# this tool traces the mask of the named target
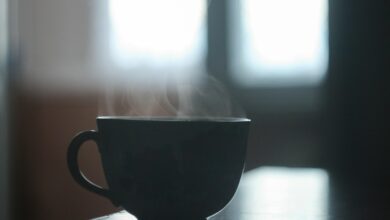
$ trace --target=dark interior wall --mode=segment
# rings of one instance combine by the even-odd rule
[[[322,158],[322,154],[326,146],[323,140],[323,122],[321,117],[317,114],[306,114],[290,113],[278,114],[250,113],[246,116],[252,120],[248,142],[247,158],[246,163],[246,169],[249,170],[261,166],[282,166],[305,167],[323,167]]]
[[[66,154],[71,138],[80,131],[94,129],[96,128],[95,118],[97,114],[97,107],[96,96],[92,94],[85,94],[81,96],[40,96],[24,91],[12,91],[12,113],[14,117],[11,165],[12,170],[12,219],[88,219],[115,211],[115,207],[107,200],[83,189],[73,180],[68,171],[66,161]],[[104,176],[99,158],[98,151],[94,143],[87,142],[80,151],[79,160],[81,168],[91,180],[105,187]]]
[[[384,170],[389,167],[390,149],[389,134],[390,130],[388,118],[389,114],[389,94],[390,72],[389,65],[390,59],[389,52],[390,46],[388,30],[389,26],[389,1],[370,1],[360,0],[356,1],[338,0],[330,2],[330,66],[327,87],[328,98],[326,111],[331,119],[328,124],[329,138],[333,141],[332,148],[328,151],[330,160],[327,161],[329,166],[345,173],[352,173],[357,176],[381,176],[387,179],[390,175]]]
[[[8,197],[8,167],[7,163],[8,159],[8,98],[7,96],[8,92],[8,88],[7,84],[8,80],[8,45],[7,14],[8,0],[0,0],[0,219],[7,219],[7,211],[8,205],[7,201]]]

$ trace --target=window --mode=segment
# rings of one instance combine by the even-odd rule
[[[227,2],[226,11],[222,13],[227,15],[224,21],[218,21],[221,27],[225,21],[229,27],[229,32],[216,33],[218,40],[225,42],[225,49],[231,51],[226,56],[227,68],[235,84],[245,87],[262,86],[283,86],[313,84],[318,84],[324,76],[327,69],[328,55],[327,34],[327,0],[232,0]],[[171,71],[188,71],[202,68],[207,44],[213,48],[215,42],[205,42],[205,12],[208,4],[221,6],[221,1],[191,0],[192,1],[168,0],[161,1],[155,0],[109,0],[109,15],[111,24],[110,49],[115,62],[119,65],[130,69],[145,68],[146,64],[155,68],[167,68]],[[221,14],[221,10],[214,7],[208,13]],[[218,25],[208,31],[220,32]],[[225,56],[215,57],[213,62]]]
[[[109,7],[109,16],[111,24],[111,42],[110,47],[115,63],[130,70],[135,70],[142,67],[142,72],[149,70],[162,72],[166,71],[175,72],[187,72],[182,74],[187,74],[190,72],[197,72],[201,71],[204,62],[205,46],[205,16],[206,2],[199,0],[186,1],[178,0],[110,0]]]
[[[328,61],[328,53],[327,0],[211,0],[192,0],[184,2],[180,0],[142,0],[110,0],[108,5],[111,31],[110,58],[114,58],[116,65],[124,67],[124,73],[134,76],[141,72],[145,75],[148,69],[154,74],[175,73],[186,75],[203,73],[206,59],[208,72],[223,80],[235,97],[239,96],[245,108],[264,111],[312,111],[318,108],[320,92],[318,88],[327,71]]]
[[[327,23],[327,0],[231,0],[231,21],[233,22],[231,30],[231,40],[232,52],[230,55],[230,65],[234,80],[242,86],[280,86],[303,85],[311,85],[320,83],[324,76],[327,69],[328,59],[328,49],[327,38],[328,34]]]

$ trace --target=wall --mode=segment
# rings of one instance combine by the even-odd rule
[[[8,15],[7,11],[8,5],[6,0],[0,0],[0,123],[0,188],[0,219],[7,219],[8,199],[8,157],[8,101],[7,97],[8,93],[8,71],[7,67],[8,61],[8,27],[7,23],[8,21],[7,17]]]
[[[12,154],[13,204],[13,219],[86,219],[113,212],[116,208],[107,200],[83,189],[73,180],[68,171],[66,161],[66,154],[71,138],[80,131],[85,130],[96,129],[95,118],[97,114],[97,104],[95,95],[87,94],[80,96],[41,96],[23,91],[13,91],[12,105],[15,118]],[[90,179],[105,187],[104,177],[101,167],[96,146],[92,143],[87,143],[82,148],[79,159],[81,168]]]
[[[390,156],[389,127],[389,114],[388,109],[390,99],[388,98],[390,81],[389,72],[390,49],[388,32],[389,20],[388,5],[386,1],[366,1],[362,0],[354,1],[352,5],[348,0],[330,1],[330,25],[331,29],[330,38],[331,51],[330,70],[327,86],[328,101],[326,110],[330,113],[332,120],[328,121],[329,139],[334,140],[328,152],[328,157],[333,159],[328,161],[330,167],[345,174],[352,175],[360,179],[386,184],[390,182],[390,175],[386,171],[390,165],[389,160]]]

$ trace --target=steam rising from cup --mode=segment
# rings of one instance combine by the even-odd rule
[[[148,117],[202,118],[240,117],[245,117],[244,111],[230,97],[225,87],[221,83],[211,76],[185,77],[174,77],[170,77],[160,78],[160,80],[136,80],[130,81],[125,84],[116,85],[112,85],[108,88],[100,101],[99,115],[104,116]]]

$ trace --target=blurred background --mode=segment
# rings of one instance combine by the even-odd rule
[[[147,0],[0,0],[0,185],[0,219],[86,219],[106,214],[116,210],[109,201],[83,189],[74,182],[67,169],[65,159],[68,143],[78,131],[96,128],[95,119],[99,112],[99,98],[106,88],[120,82],[119,91],[126,91],[126,85],[136,85],[148,92],[148,82],[208,74],[222,82],[235,102],[239,103],[252,121],[247,154],[247,171],[260,166],[318,167],[358,180],[368,180],[374,184],[388,184],[390,163],[389,124],[389,60],[389,5],[385,1],[345,0],[194,0],[187,1],[173,0],[160,1]],[[105,185],[97,150],[93,143],[87,143],[80,153],[81,167],[94,182]]]

